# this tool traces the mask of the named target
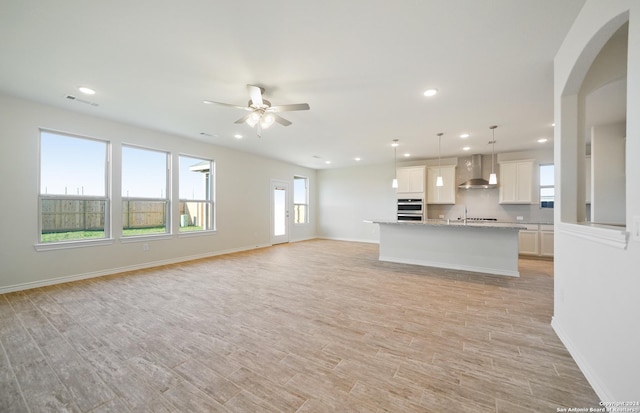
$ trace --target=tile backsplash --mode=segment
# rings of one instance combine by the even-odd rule
[[[427,206],[427,216],[431,219],[438,219],[442,215],[446,219],[454,220],[459,218],[463,218],[465,205],[467,209],[467,217],[474,218],[496,218],[502,221],[516,221],[517,216],[523,216],[523,222],[534,222],[553,223],[554,217],[552,208],[541,208],[539,204],[513,205],[503,205],[499,204],[499,191],[496,187],[491,189],[457,189],[456,200],[456,205],[441,205],[431,204]]]
[[[467,217],[474,218],[496,218],[502,221],[516,221],[518,216],[523,217],[523,222],[531,222],[554,223],[554,208],[541,208],[539,203],[522,205],[504,204],[499,204],[499,188],[489,189],[456,189],[456,205],[442,205],[432,204],[427,206],[427,218],[436,219],[442,217],[453,220],[464,217],[464,208],[467,207]],[[459,157],[456,171],[456,184],[460,184],[473,177],[469,165],[470,157]],[[487,179],[491,171],[491,156],[483,156],[482,163],[482,176]],[[537,158],[538,162],[545,157],[536,152],[515,154],[516,159]],[[499,174],[499,163],[494,164],[495,171]],[[552,156],[552,152],[542,155]],[[536,183],[533,188],[538,188]]]

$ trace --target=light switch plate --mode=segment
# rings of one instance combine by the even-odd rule
[[[517,216],[516,219],[518,221],[523,221],[524,217],[523,219],[523,216]]]
[[[640,216],[633,216],[632,228],[631,235],[631,239],[635,241],[640,241]]]

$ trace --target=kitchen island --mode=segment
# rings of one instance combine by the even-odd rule
[[[417,222],[374,220],[372,222],[380,225],[380,247],[379,260],[384,261],[486,273],[518,277],[518,233],[523,227],[512,223],[451,221],[447,220],[429,220]]]

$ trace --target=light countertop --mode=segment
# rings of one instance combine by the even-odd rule
[[[468,227],[475,228],[494,228],[515,229],[519,230],[526,229],[525,224],[510,222],[482,221],[469,221],[457,220],[435,219],[430,219],[423,221],[409,221],[387,220],[374,220],[366,221],[381,224],[387,224],[417,226],[442,226],[456,228],[464,228]]]

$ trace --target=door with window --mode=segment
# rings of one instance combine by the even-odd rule
[[[285,181],[271,180],[271,243],[274,244],[285,243],[289,241],[289,192],[288,183]]]

